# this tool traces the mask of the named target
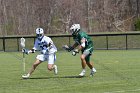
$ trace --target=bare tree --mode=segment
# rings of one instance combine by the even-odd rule
[[[82,28],[89,33],[97,32],[110,31],[108,32],[121,31],[127,31],[134,30],[134,21],[138,18],[140,13],[140,9],[139,4],[140,6],[140,1],[138,0],[0,0],[0,35],[29,35],[33,35],[36,28],[38,27],[42,27],[45,29],[45,33],[48,34],[63,34],[68,33],[69,28],[73,23],[77,23],[81,24]]]

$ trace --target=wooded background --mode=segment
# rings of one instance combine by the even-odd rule
[[[45,30],[45,34],[64,34],[68,33],[69,29],[70,26],[74,23],[79,23],[83,29],[89,33],[100,32],[113,32],[122,31],[120,32],[127,31],[134,31],[135,29],[135,21],[139,18],[140,12],[140,0],[0,0],[0,35],[6,36],[7,35],[33,35],[35,34],[35,30],[37,27],[41,27]]]

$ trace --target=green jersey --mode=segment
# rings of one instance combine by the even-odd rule
[[[82,51],[83,51],[87,49],[91,49],[91,47],[93,51],[93,43],[91,37],[90,39],[90,35],[89,37],[85,32],[81,31],[80,31],[77,36],[75,36],[73,37],[74,41],[80,45],[81,45],[81,41],[84,37],[86,39],[85,46],[84,50],[83,48]]]

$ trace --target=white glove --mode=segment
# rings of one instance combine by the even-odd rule
[[[72,53],[73,56],[76,56],[77,53],[79,53],[78,49],[75,49]]]

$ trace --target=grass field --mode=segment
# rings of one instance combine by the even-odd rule
[[[77,76],[81,71],[81,66],[80,62],[79,55],[78,55],[74,57],[70,54],[65,52],[58,52],[57,55],[57,60],[56,64],[58,65],[59,73],[58,75],[54,75],[53,72],[49,72],[46,67],[47,67],[47,63],[46,62],[41,64],[32,75],[30,79],[24,80],[20,77],[24,72],[23,73],[22,60],[22,54],[18,52],[0,52],[1,61],[0,62],[0,93],[140,93],[140,50],[96,50],[92,56],[91,61],[92,59],[97,70],[97,73],[93,76],[95,77],[89,77],[90,70],[87,66],[86,76],[82,78],[78,78]],[[29,70],[35,60],[35,58],[36,54],[26,55],[26,72]]]

